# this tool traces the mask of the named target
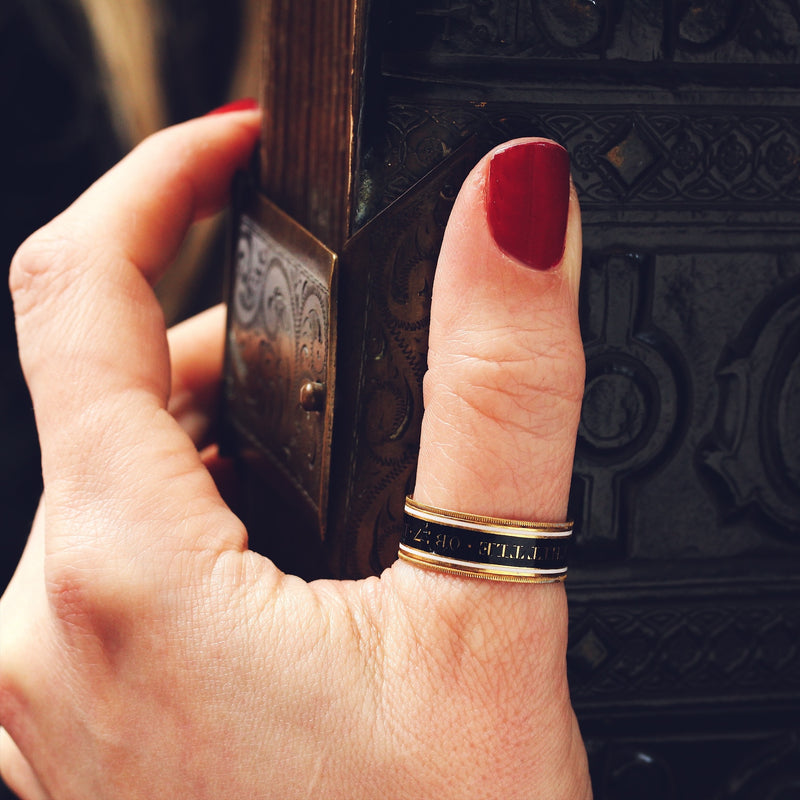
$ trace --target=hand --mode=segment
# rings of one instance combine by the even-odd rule
[[[0,768],[6,781],[23,799],[131,798],[536,798],[579,800],[591,797],[585,753],[569,699],[565,673],[566,603],[563,586],[505,584],[439,574],[398,562],[380,577],[357,582],[302,582],[247,549],[247,532],[223,502],[209,470],[216,458],[206,441],[221,364],[223,314],[215,310],[167,333],[150,287],[167,267],[191,221],[222,206],[233,171],[245,164],[257,137],[259,114],[245,111],[196,120],[153,136],[20,249],[11,272],[21,354],[41,437],[45,491],[22,562],[0,605]],[[558,241],[558,200],[533,172],[536,204],[553,219],[513,221],[517,198],[505,210],[488,178],[513,189],[513,174],[490,155],[475,168],[458,198],[446,236],[435,283],[424,427],[415,497],[443,507],[522,519],[564,520],[583,381],[583,358],[576,316],[580,237],[578,203],[571,194],[563,259]],[[533,228],[533,249],[515,246],[522,223]],[[487,196],[500,201],[487,221]]]

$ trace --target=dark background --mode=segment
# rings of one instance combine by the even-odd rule
[[[4,153],[0,186],[0,263],[7,265],[22,240],[57,214],[123,155],[126,147],[119,141],[111,121],[108,102],[88,27],[76,4],[70,0],[7,0],[0,9],[0,96],[4,110],[4,123],[0,128],[0,152]],[[238,35],[239,20],[236,5],[209,0],[199,4],[182,0],[163,0],[164,14],[160,28],[164,46],[163,69],[170,121],[177,122],[199,115],[224,102]],[[38,451],[29,400],[18,364],[10,296],[4,279],[0,288],[0,501],[4,516],[0,527],[0,587],[8,583],[37,504],[40,488]]]
[[[0,262],[7,267],[20,242],[62,210],[126,152],[115,132],[89,29],[76,4],[70,0],[5,0],[0,6],[0,104],[4,110],[0,134],[0,151],[3,161],[0,182]],[[202,114],[224,102],[238,39],[240,18],[236,4],[214,0],[198,3],[185,0],[164,0],[160,30],[164,43],[163,72],[171,122],[177,122]],[[24,546],[41,489],[39,453],[30,401],[18,363],[10,297],[5,278],[0,284],[0,538],[0,591],[8,583]],[[213,298],[221,292],[221,268],[218,275],[204,276],[207,285],[201,294]],[[13,796],[0,784],[0,799]]]

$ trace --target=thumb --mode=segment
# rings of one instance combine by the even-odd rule
[[[519,139],[493,150],[472,170],[459,195],[446,230],[433,289],[428,365],[424,389],[425,407],[415,497],[419,502],[466,513],[542,522],[565,520],[584,377],[584,360],[577,314],[581,247],[579,204],[570,183],[568,154],[559,144],[539,139]]]
[[[571,188],[567,151],[550,141],[516,140],[489,153],[473,170],[460,192],[448,222],[433,287],[424,416],[414,500],[426,506],[468,514],[521,521],[558,522],[565,520],[583,385],[584,361],[576,309],[581,247],[578,203]],[[465,577],[457,568],[479,566],[478,559],[463,555],[471,545],[461,534],[474,521],[482,532],[488,520],[470,521],[449,540],[460,542],[438,571],[417,568],[433,561],[402,558],[393,569],[412,620],[416,650],[435,654],[437,665],[446,664],[448,685],[434,676],[430,682],[442,709],[426,725],[455,724],[469,754],[468,742],[477,743],[491,768],[466,787],[493,785],[495,796],[570,798],[591,797],[585,752],[570,703],[566,672],[567,612],[564,584],[502,583]],[[420,670],[416,669],[414,688],[420,693]],[[525,686],[525,698],[521,702],[518,689]]]

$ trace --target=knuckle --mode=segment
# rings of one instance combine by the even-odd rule
[[[585,376],[585,358],[583,346],[579,336],[572,336],[556,341],[546,352],[542,353],[542,360],[547,366],[542,372],[539,378],[540,385],[553,394],[579,405],[582,400]]]
[[[174,127],[166,127],[149,134],[138,143],[134,149],[135,152],[141,153],[145,153],[151,156],[160,155],[165,149],[169,149],[175,143],[176,135]]]
[[[175,180],[180,176],[192,154],[183,146],[182,133],[172,126],[152,133],[139,142],[131,155],[144,163],[156,163]]]
[[[144,598],[134,596],[132,584],[107,566],[98,564],[93,556],[78,559],[72,551],[72,561],[54,564],[52,558],[45,568],[45,582],[49,606],[54,617],[60,624],[62,628],[75,634],[87,634],[105,643],[117,642],[128,627],[135,609],[144,610]]]
[[[9,273],[9,287],[15,303],[15,310],[18,316],[27,313],[32,307],[40,305],[50,297],[63,291],[64,286],[72,281],[79,259],[75,258],[75,243],[55,233],[49,225],[29,237],[18,249],[11,262]]]
[[[437,399],[444,402],[444,411],[449,415],[455,398],[460,407],[478,415],[481,419],[495,421],[511,428],[518,427],[526,431],[533,422],[549,428],[553,419],[570,418],[579,410],[583,398],[585,367],[583,348],[579,337],[566,337],[529,343],[525,347],[513,346],[485,347],[462,357],[455,362],[431,368],[423,381],[428,400],[426,406],[435,410],[438,406]]]
[[[103,599],[99,598],[97,589],[89,578],[89,567],[79,568],[74,565],[60,564],[53,566],[51,558],[45,569],[45,582],[49,604],[55,618],[81,628],[90,627],[89,622],[94,608],[104,605]]]

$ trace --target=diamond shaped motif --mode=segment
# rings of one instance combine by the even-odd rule
[[[648,140],[647,136],[641,130],[635,121],[621,140],[614,144],[605,152],[604,156],[607,161],[614,169],[619,178],[630,188],[656,161],[658,157],[658,151]]]
[[[601,667],[607,660],[609,656],[609,649],[595,629],[590,627],[580,637],[568,650],[568,658],[571,668],[577,669],[586,674],[593,672]]]

